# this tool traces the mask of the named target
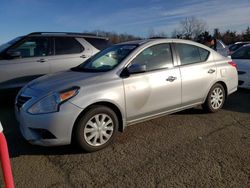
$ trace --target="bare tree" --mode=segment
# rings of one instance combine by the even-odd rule
[[[166,38],[168,37],[166,33],[163,31],[155,31],[154,28],[150,28],[148,32],[148,38],[158,38],[156,37],[163,38],[161,37]]]
[[[140,37],[125,33],[119,33],[107,31],[99,30],[95,30],[93,31],[86,31],[82,33],[88,34],[100,36],[108,37],[110,41],[114,44],[127,41],[138,40],[142,38]]]
[[[169,38],[168,37],[168,36],[164,31],[160,31],[157,33],[157,37]]]
[[[173,39],[174,38],[182,38],[182,34],[180,30],[176,29],[175,28],[171,35]]]
[[[151,27],[148,31],[148,38],[156,37],[155,36],[155,30],[152,28]]]
[[[201,19],[195,18],[197,17],[191,16],[193,17],[187,17],[183,20],[180,21],[180,28],[175,30],[175,33],[179,33],[179,36],[180,34],[182,38],[191,39],[195,39],[202,33],[208,29],[206,22]]]

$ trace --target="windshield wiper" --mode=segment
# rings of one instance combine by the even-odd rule
[[[70,69],[73,71],[78,72],[101,72],[99,70],[93,69],[84,68],[80,66],[78,66]]]

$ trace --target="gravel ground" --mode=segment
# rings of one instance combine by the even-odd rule
[[[52,147],[42,147],[30,145],[22,138],[18,129],[18,125],[14,117],[13,102],[13,97],[8,97],[5,101],[1,102],[0,113],[0,119],[4,127],[6,136],[8,141],[16,188],[53,187],[169,187],[238,187],[236,188],[250,187],[250,90],[240,90],[229,97],[224,109],[217,113],[213,114],[206,114],[199,108],[192,109],[171,115],[166,116],[128,127],[123,134],[119,134],[113,145],[103,150],[93,153],[84,153],[74,146]],[[0,187],[3,187],[3,181],[1,177]]]

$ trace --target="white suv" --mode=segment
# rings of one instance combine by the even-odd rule
[[[20,88],[33,79],[45,74],[66,70],[76,66],[82,63],[100,50],[109,46],[109,41],[107,38],[89,35],[85,35],[80,33],[70,33],[40,32],[35,32],[22,37],[18,37],[7,43],[0,46],[0,90],[14,88]]]

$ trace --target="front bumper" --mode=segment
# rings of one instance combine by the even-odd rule
[[[16,105],[15,109],[16,117],[19,123],[21,133],[26,140],[33,144],[47,146],[66,145],[71,143],[71,139],[73,127],[76,120],[80,113],[81,113],[82,109],[73,104],[68,101],[64,103],[60,106],[60,110],[58,112],[52,113],[33,115],[27,112],[27,108],[23,107],[18,109]],[[46,133],[46,135],[43,134]],[[48,135],[49,132],[49,137]]]

